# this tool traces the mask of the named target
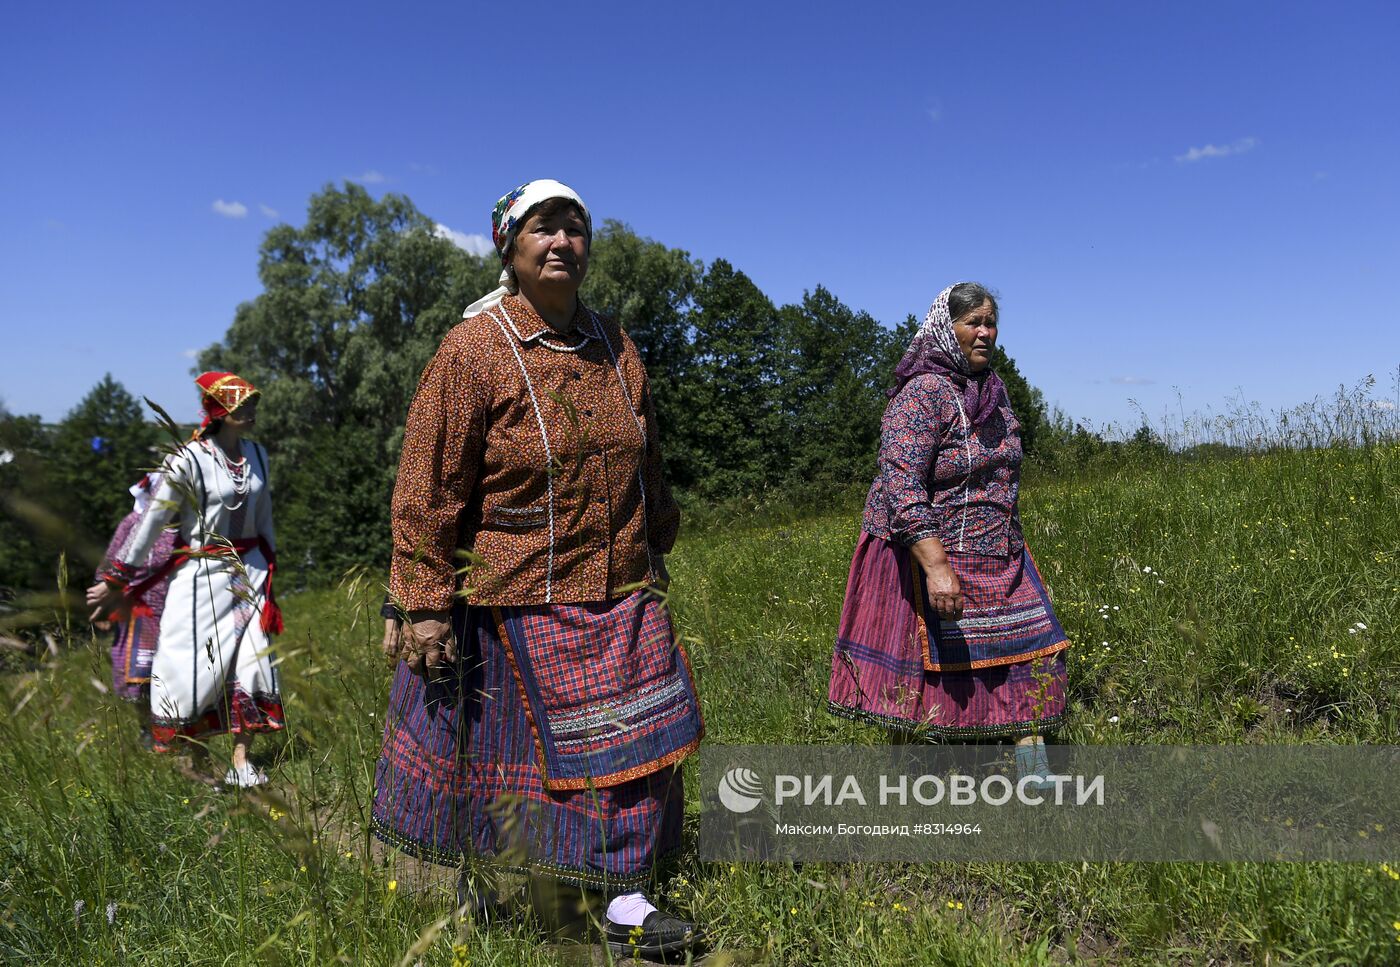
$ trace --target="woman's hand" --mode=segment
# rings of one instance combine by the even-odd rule
[[[402,656],[411,671],[422,676],[429,681],[433,681],[446,665],[456,661],[455,642],[448,613],[444,612],[410,612],[411,624],[402,630]]]
[[[87,589],[85,596],[86,605],[91,609],[90,618],[93,622],[105,620],[109,614],[124,618],[131,604],[120,588],[105,581],[100,581]]]
[[[913,545],[909,550],[923,571],[930,602],[941,618],[952,621],[961,617],[964,609],[964,598],[959,580],[950,563],[944,547],[937,538],[928,538]]]
[[[941,618],[952,621],[961,617],[964,609],[964,600],[959,579],[946,559],[941,565],[925,571],[926,584],[930,601]]]
[[[381,644],[382,651],[386,658],[393,662],[399,659],[401,652],[401,622],[392,618],[385,618],[384,634]]]

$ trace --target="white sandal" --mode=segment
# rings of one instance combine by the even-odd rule
[[[245,763],[243,766],[229,769],[225,777],[225,784],[239,788],[250,788],[267,783],[269,779],[265,772],[257,769],[249,763]]]

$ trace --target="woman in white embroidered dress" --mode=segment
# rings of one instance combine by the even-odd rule
[[[272,592],[275,552],[267,458],[263,446],[243,438],[255,423],[258,390],[232,373],[206,373],[198,377],[205,417],[200,432],[166,459],[159,488],[141,520],[112,559],[104,577],[105,586],[94,601],[108,612],[127,602],[140,614],[144,589],[167,574],[170,582],[152,674],[150,701],[154,750],[167,751],[178,740],[196,740],[227,731],[234,735],[232,765],[224,781],[244,788],[268,781],[266,775],[251,764],[247,755],[254,733],[282,729],[283,715],[270,637],[283,629]],[[146,563],[161,533],[178,518],[179,538],[169,564],[139,582],[131,580],[135,569]]]

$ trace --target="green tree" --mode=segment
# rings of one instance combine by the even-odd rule
[[[1032,455],[1037,453],[1048,428],[1046,406],[1042,393],[1025,379],[1017,367],[1014,359],[1005,352],[999,344],[994,350],[990,366],[1005,384],[1012,409],[1021,425],[1022,446],[1027,454]]]
[[[159,462],[157,429],[145,420],[144,405],[107,373],[65,417],[55,432],[50,455],[52,480],[67,505],[72,508],[81,533],[104,545],[117,524],[131,510],[130,486]]]
[[[340,575],[356,564],[384,564],[390,530],[388,514],[393,480],[378,472],[369,472],[360,462],[345,459],[347,454],[372,451],[378,443],[374,428],[348,424],[323,429],[301,444],[299,458],[272,466],[279,540],[279,566],[287,570],[293,585],[323,583],[325,578]]]
[[[259,274],[264,292],[238,308],[225,338],[200,354],[200,367],[238,372],[263,390],[258,431],[272,458],[280,541],[289,561],[326,564],[343,560],[345,548],[355,548],[361,562],[377,564],[387,560],[389,499],[396,472],[403,422],[422,369],[466,305],[496,285],[499,263],[466,252],[434,233],[434,224],[405,197],[389,193],[377,201],[360,186],[348,183],[341,188],[330,186],[311,198],[304,226],[278,225],[268,232],[260,249]],[[355,513],[340,515],[341,505],[353,492]],[[334,529],[323,526],[320,515],[338,522]]]
[[[776,308],[748,277],[721,258],[712,263],[696,290],[691,367],[683,391],[686,419],[678,434],[693,459],[694,479],[677,481],[703,495],[754,493],[777,482],[787,462],[786,421],[781,407],[780,384],[783,368],[782,328]]]
[[[330,186],[311,198],[305,226],[278,225],[268,232],[260,249],[259,274],[264,292],[238,307],[225,339],[200,354],[201,368],[235,370],[264,389],[259,418],[270,447],[288,450],[318,427],[351,423],[383,430],[382,445],[392,447],[423,367],[448,329],[460,321],[462,307],[496,285],[497,263],[465,252],[433,233],[434,224],[405,197],[390,193],[377,201],[358,185],[347,183],[341,190]]]
[[[898,364],[916,335],[920,324],[919,318],[910,313],[905,319],[892,330],[890,340],[886,345],[884,358],[882,363],[883,375],[887,391],[894,386],[894,374]]]
[[[864,480],[871,476],[879,444],[880,422],[892,377],[889,359],[896,335],[866,313],[852,310],[821,286],[806,294],[801,304],[784,306],[781,311],[786,356],[781,388],[785,414],[791,425],[789,459],[785,471],[790,480],[823,480],[840,483]]]
[[[646,366],[661,433],[663,453],[671,480],[686,481],[696,479],[695,458],[679,432],[687,417],[681,388],[691,376],[690,320],[696,286],[703,273],[703,265],[685,252],[637,235],[625,225],[609,219],[592,241],[588,274],[581,293],[586,304],[615,319],[634,341]]]
[[[34,526],[33,516],[24,513],[26,506],[42,506],[39,502],[51,488],[48,478],[51,437],[37,416],[17,416],[0,407],[0,601],[7,597],[6,592],[52,586],[55,559],[63,545],[55,533],[46,534]]]

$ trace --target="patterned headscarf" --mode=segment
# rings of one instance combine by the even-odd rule
[[[508,193],[498,200],[492,212],[492,239],[504,267],[499,278],[500,287],[472,303],[463,313],[463,319],[496,306],[506,294],[516,294],[518,288],[514,276],[508,269],[511,250],[517,231],[534,208],[544,202],[556,198],[564,198],[577,205],[583,217],[588,235],[591,241],[591,214],[579,195],[566,185],[551,179],[541,179],[524,184]]]
[[[235,374],[226,372],[205,372],[194,380],[201,390],[201,400],[204,416],[197,436],[201,436],[214,421],[223,419],[240,406],[261,393],[252,384]]]
[[[991,415],[1006,397],[1005,385],[989,367],[974,374],[970,362],[960,347],[954,330],[949,301],[952,290],[963,283],[959,282],[945,288],[938,294],[910,345],[895,370],[896,384],[889,394],[892,398],[915,376],[934,372],[947,377],[962,393],[964,410],[974,429]]]

